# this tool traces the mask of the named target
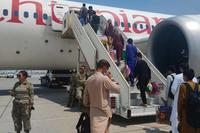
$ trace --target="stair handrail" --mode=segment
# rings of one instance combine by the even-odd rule
[[[84,54],[85,59],[91,70],[95,70],[96,66],[96,49],[89,38],[85,30],[82,26],[77,16],[73,10],[70,15],[71,27],[74,34],[79,44],[84,43],[85,46],[90,46],[89,48],[81,46],[82,45],[79,45],[82,50],[82,51]],[[93,52],[89,54],[91,55],[87,55],[83,50],[87,50],[85,49],[89,50],[90,48],[90,52]],[[89,63],[88,59],[93,60],[89,62],[91,63]],[[79,40],[82,39],[81,41]],[[85,42],[82,42],[83,41]]]

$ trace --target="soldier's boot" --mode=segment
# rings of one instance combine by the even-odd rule
[[[29,133],[29,130],[26,130],[25,133]]]
[[[16,131],[16,133],[20,133],[22,131]]]

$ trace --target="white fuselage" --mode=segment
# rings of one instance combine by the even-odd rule
[[[51,27],[50,23],[55,23],[62,26],[62,17],[67,10],[68,9],[79,10],[83,3],[72,2],[68,1],[60,1],[56,2],[40,0],[1,0],[0,3],[0,69],[68,69],[75,68],[77,62],[78,50],[78,44],[75,40],[65,39],[60,38],[61,34],[62,33],[53,31]],[[145,12],[115,8],[102,6],[92,5],[94,9],[97,13],[97,15],[104,15],[108,19],[112,19],[120,28],[128,36],[137,39],[148,38],[154,26],[160,22],[164,19],[170,17],[169,15],[165,15],[161,14]]]

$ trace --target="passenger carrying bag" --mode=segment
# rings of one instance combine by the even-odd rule
[[[193,90],[191,86],[187,83],[184,83],[187,89],[186,96],[186,120],[189,125],[194,128],[200,128],[200,93],[198,84],[195,84],[195,89]]]
[[[173,75],[169,75],[172,77],[172,80],[170,84],[168,96],[169,98],[174,99],[174,95],[171,90],[172,85],[174,80],[174,76]]]

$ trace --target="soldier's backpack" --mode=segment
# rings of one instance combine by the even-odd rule
[[[200,93],[198,84],[195,84],[195,89],[193,90],[191,86],[187,83],[184,83],[187,89],[186,96],[186,108],[185,106],[186,112],[186,120],[189,125],[194,128],[200,128]]]
[[[174,95],[171,90],[172,85],[174,80],[174,76],[173,75],[169,75],[172,77],[172,80],[170,84],[168,95],[169,98],[174,99]]]

